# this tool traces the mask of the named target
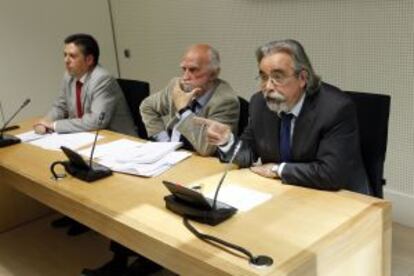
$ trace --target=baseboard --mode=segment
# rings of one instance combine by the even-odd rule
[[[414,196],[412,196],[398,192],[386,189],[384,189],[384,198],[392,202],[392,215],[393,221],[406,226],[413,227],[414,229],[414,213],[412,209],[414,205]]]

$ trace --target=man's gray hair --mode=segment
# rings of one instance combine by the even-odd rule
[[[215,71],[216,71],[220,69],[220,59],[219,52],[214,48],[210,46],[209,49],[210,64],[210,68]]]
[[[298,76],[302,70],[306,71],[308,76],[306,88],[310,94],[315,90],[318,89],[321,83],[321,79],[314,71],[307,55],[302,45],[298,41],[290,39],[284,40],[278,40],[269,42],[259,47],[256,51],[256,57],[259,64],[264,57],[281,52],[285,53],[291,56],[293,60],[295,68],[294,68],[296,76]]]

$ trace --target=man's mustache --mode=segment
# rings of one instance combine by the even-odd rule
[[[278,103],[282,103],[286,101],[286,97],[278,92],[277,91],[270,94],[271,93],[266,93],[265,97],[266,101],[271,102]]]

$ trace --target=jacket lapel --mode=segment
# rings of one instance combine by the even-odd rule
[[[312,132],[312,130],[315,120],[316,116],[316,112],[314,111],[315,105],[313,100],[312,102],[312,97],[306,97],[304,104],[300,113],[298,117],[295,122],[295,127],[292,140],[292,157],[295,159],[300,154],[302,150],[301,150],[304,145],[300,141],[307,141],[307,135]]]

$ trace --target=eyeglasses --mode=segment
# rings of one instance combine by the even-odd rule
[[[292,75],[288,75],[288,76],[282,73],[278,72],[275,72],[270,74],[270,76],[263,74],[258,74],[260,75],[256,77],[256,80],[260,81],[261,86],[262,85],[266,85],[270,79],[271,84],[274,85],[284,85],[293,77],[297,75],[294,72]]]

